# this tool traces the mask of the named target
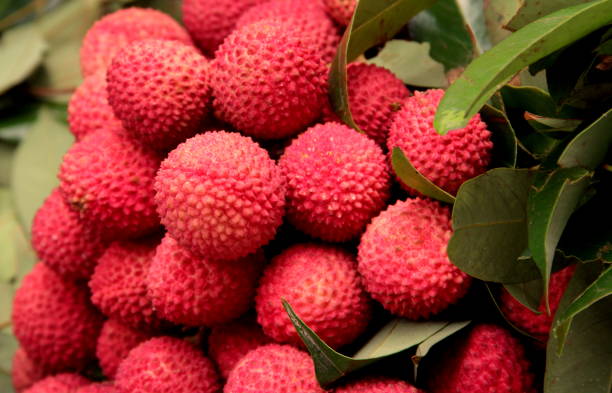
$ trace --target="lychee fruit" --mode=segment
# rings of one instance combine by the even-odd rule
[[[357,0],[321,0],[324,7],[329,14],[336,22],[342,26],[347,26],[349,23],[356,8]]]
[[[364,133],[378,144],[382,146],[386,144],[393,117],[401,108],[402,102],[410,96],[410,92],[406,87],[403,82],[387,69],[372,64],[358,63],[351,63],[347,68],[348,92],[350,109],[354,121]],[[340,121],[339,117],[333,112],[330,105],[325,105],[324,112],[324,121]]]
[[[16,392],[21,392],[28,388],[45,377],[50,374],[50,373],[37,363],[33,361],[20,346],[13,355],[11,373],[13,386]]]
[[[491,134],[485,123],[481,121],[479,113],[473,116],[466,127],[450,131],[445,135],[439,135],[433,127],[433,119],[439,103],[445,92],[440,89],[433,89],[423,92],[417,92],[411,97],[405,100],[400,111],[394,116],[389,133],[387,145],[390,152],[395,147],[401,148],[410,162],[422,175],[447,192],[455,194],[462,183],[480,174],[484,173],[491,160],[491,150],[493,145],[490,139]],[[402,183],[402,187],[415,196],[419,193]]]
[[[319,52],[326,62],[331,62],[336,53],[336,49],[340,40],[340,35],[339,30],[328,16],[319,1],[287,0],[272,0],[261,4],[254,6],[245,12],[238,20],[236,24],[236,28],[240,28],[246,25],[266,19],[275,18],[291,22],[294,27],[300,30],[302,36],[311,37],[319,46]]]
[[[225,379],[227,379],[231,371],[242,358],[252,350],[267,344],[271,341],[263,332],[260,326],[250,319],[242,318],[226,324],[213,327],[208,338],[208,351],[209,355],[216,364],[221,376]]]
[[[93,272],[97,259],[107,247],[107,243],[102,237],[97,227],[88,225],[81,220],[78,213],[72,209],[65,201],[57,187],[46,199],[35,215],[32,226],[32,244],[38,256],[48,266],[67,279],[71,280],[88,279]]]
[[[358,249],[358,268],[363,280],[366,290],[392,314],[412,319],[427,318],[445,309],[465,295],[471,283],[470,277],[461,271],[450,262],[446,250],[448,242],[452,234],[450,212],[448,208],[433,200],[416,198],[400,201],[390,206],[370,223],[362,237]]]
[[[174,20],[169,16],[157,10],[132,7],[111,13],[96,22],[88,31],[83,40],[80,52],[81,70],[84,78],[99,71],[105,71],[116,53],[129,43],[145,39],[157,39],[174,40],[189,44],[193,44],[187,32]]]
[[[468,333],[467,337],[463,337],[441,355],[435,364],[435,376],[429,379],[429,393],[487,393],[492,392],[525,393],[535,392],[533,385],[534,378],[529,370],[530,364],[526,356],[522,344],[507,331],[495,325],[483,324],[476,326]]]
[[[346,241],[360,235],[369,221],[383,209],[389,196],[390,180],[386,158],[382,150],[374,141],[342,124],[336,123],[327,123],[320,125],[315,125],[297,137],[286,150],[278,163],[287,181],[287,214],[289,222],[302,231],[310,235],[328,241]]]
[[[120,241],[112,243],[100,258],[89,283],[92,294],[91,298],[93,303],[107,316],[118,320],[135,329],[144,329],[155,330],[160,329],[168,325],[156,315],[153,305],[147,295],[146,276],[154,256],[157,243],[154,238],[137,242],[133,241]]]
[[[125,138],[109,132],[98,131],[86,136],[72,146],[64,156],[59,175],[61,192],[66,200],[90,226],[97,226],[104,236],[112,239],[139,236],[155,231],[160,224],[155,208],[153,183],[160,160],[155,154],[135,145]]]
[[[388,377],[368,377],[352,381],[335,389],[333,393],[424,393],[424,392],[402,380]]]
[[[126,325],[115,319],[112,318],[105,321],[97,340],[96,353],[100,365],[105,376],[111,379],[115,378],[116,371],[121,361],[128,355],[129,351],[142,342],[152,338],[152,334],[146,331],[134,329]]]
[[[129,135],[144,145],[162,151],[172,148],[181,142],[197,133],[208,111],[211,97],[208,60],[193,47],[177,41],[157,40],[143,40],[125,46],[114,58],[108,69],[107,76],[109,104]]]
[[[270,265],[266,267],[257,290],[256,301],[257,320],[266,334],[279,342],[303,345],[281,302],[283,298],[289,303],[300,318],[331,347],[336,348],[351,342],[363,332],[369,321],[371,313],[370,301],[362,286],[360,278],[357,272],[355,258],[347,252],[335,246],[318,244],[298,244],[287,249],[273,259]]]
[[[212,55],[225,38],[235,29],[236,22],[241,15],[250,8],[258,4],[265,2],[267,0],[183,0],[182,7],[183,20],[185,27],[198,46],[209,55]]]
[[[231,372],[224,388],[224,393],[251,393],[272,392],[299,393],[321,393],[325,392],[319,385],[315,376],[313,361],[307,353],[288,345],[268,344],[251,351],[241,359]]]
[[[90,384],[82,387],[77,390],[76,393],[120,393],[113,383],[108,381],[103,382],[95,383],[90,383]]]
[[[247,25],[234,31],[220,46],[212,63],[212,85],[214,98],[213,105],[216,116],[247,135],[263,139],[282,139],[293,135],[302,130],[319,117],[326,99],[325,83],[327,71],[317,43],[311,36],[304,36],[300,29],[293,26],[290,20],[267,19]]]
[[[26,275],[20,287],[15,294],[12,313],[13,331],[21,346],[32,360],[47,370],[53,371],[76,370],[82,368],[95,357],[95,341],[102,324],[102,316],[90,305],[86,288],[64,279],[43,263],[37,263],[30,273]]]
[[[551,315],[547,314],[544,298],[542,298],[538,308],[540,314],[536,314],[516,300],[509,292],[505,290],[501,293],[500,304],[501,310],[510,322],[531,335],[543,343],[547,342],[550,329],[556,310],[574,272],[576,265],[572,265],[552,274],[549,286],[549,302]]]
[[[180,339],[169,337],[157,337],[144,342],[132,349],[127,357],[121,363],[117,372],[115,383],[121,393],[126,393],[218,393],[221,388],[213,363],[189,343]]]
[[[23,392],[26,393],[76,393],[78,389],[91,383],[92,382],[80,375],[72,373],[63,373],[44,378],[36,383]]]
[[[197,255],[216,260],[234,260],[254,252],[273,238],[284,214],[285,194],[284,180],[279,169],[266,151],[250,139],[239,134],[221,131],[202,134],[189,139],[173,150],[163,162],[155,180],[156,199],[159,215],[169,234],[181,245]]]
[[[113,111],[108,102],[106,78],[106,73],[102,71],[91,75],[84,79],[83,83],[76,89],[70,100],[68,107],[68,122],[70,127],[70,131],[74,134],[77,140],[81,140],[84,136],[101,129],[109,132],[124,133],[121,121],[117,119]]]

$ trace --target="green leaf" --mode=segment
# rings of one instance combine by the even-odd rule
[[[41,62],[47,47],[44,39],[35,26],[31,24],[26,24],[8,30],[1,35],[0,40],[0,58],[4,59],[2,68],[0,66],[0,94],[23,81],[32,73]]]
[[[603,162],[607,151],[612,141],[612,109],[610,109],[581,132],[570,142],[562,153],[557,162],[559,166],[566,168],[579,167],[594,169]]]
[[[513,298],[536,314],[540,314],[539,307],[541,298],[543,294],[543,284],[541,279],[537,279],[522,283],[512,284],[505,284],[504,288],[511,294]]]
[[[514,17],[508,22],[507,27],[509,29],[515,31],[534,21],[543,17],[555,11],[571,6],[589,2],[591,0],[560,0],[550,1],[528,0],[521,0],[521,6]]]
[[[499,313],[508,325],[521,334],[532,339],[537,340],[537,339],[528,333],[518,327],[511,321],[507,317],[502,310],[498,300],[497,299],[491,288],[491,283],[485,283],[484,284],[490,297],[496,308]],[[540,281],[542,280],[537,280]]]
[[[444,66],[434,60],[429,56],[430,44],[426,42],[420,43],[414,41],[398,40],[389,40],[375,57],[367,60],[367,62],[388,69],[407,85],[436,88],[446,87],[448,83],[444,70]]]
[[[558,109],[556,104],[549,94],[540,88],[529,86],[521,86],[519,87],[507,85],[500,90],[506,106],[523,110],[524,111],[541,116],[558,118],[569,119],[579,116],[578,112],[572,108],[567,107],[562,110]]]
[[[533,177],[533,172],[525,169],[496,168],[465,182],[459,189],[453,209],[452,218],[454,232],[450,240],[447,251],[450,259],[458,268],[470,275],[481,280],[505,283],[517,283],[539,278],[539,272],[530,259],[519,259],[527,247],[527,200]]]
[[[612,0],[600,0],[558,11],[534,22],[518,31],[473,61],[464,72],[447,91],[438,108],[434,122],[434,126],[440,133],[444,134],[451,130],[464,127],[472,116],[478,111],[495,92],[511,79],[513,75],[529,64],[534,62],[610,22],[612,11]]]
[[[557,352],[560,338],[552,332],[547,345],[546,368],[544,380],[544,393],[574,393],[578,392],[599,393],[610,393],[611,383],[612,335],[612,312],[612,298],[608,297],[601,300],[582,312],[576,315],[568,332],[564,350],[560,356]],[[601,265],[596,263],[589,264],[579,264],[564,294],[557,311],[553,326],[557,326],[558,318],[563,315],[574,299],[588,287],[601,273]]]
[[[593,173],[581,168],[571,168],[567,169],[558,169],[549,174],[544,172],[536,175],[533,188],[530,193],[528,200],[528,245],[535,263],[540,271],[544,285],[544,296],[546,308],[549,312],[548,290],[552,265],[557,245],[569,218],[576,208],[586,188],[590,183]]]
[[[493,145],[492,155],[493,161],[491,165],[494,167],[502,166],[511,167],[516,167],[518,145],[516,136],[513,128],[505,114],[501,111],[489,105],[485,105],[480,113],[482,119],[487,125],[487,129],[492,133],[491,138]]]
[[[465,28],[469,34],[476,54],[480,55],[491,48],[492,44],[487,27],[484,12],[484,0],[456,0],[456,4],[464,22]]]
[[[454,203],[455,199],[452,195],[437,186],[421,174],[412,166],[402,150],[398,147],[394,147],[392,151],[391,163],[394,172],[401,181],[406,185],[416,190],[429,197],[448,203]]]
[[[521,0],[490,0],[484,2],[484,11],[485,21],[491,41],[495,44],[501,41],[512,33],[504,27],[507,23],[517,12],[521,4]]]

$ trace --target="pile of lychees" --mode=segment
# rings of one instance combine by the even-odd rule
[[[16,293],[13,311],[13,330],[21,346],[14,357],[13,378],[16,391],[31,393],[244,393],[323,392],[315,377],[313,364],[280,302],[285,298],[304,321],[332,348],[341,348],[362,336],[370,322],[375,301],[390,314],[415,320],[429,319],[465,296],[472,280],[450,262],[445,249],[452,234],[450,208],[406,186],[391,192],[394,176],[389,165],[389,150],[399,146],[419,171],[444,190],[454,194],[464,181],[484,172],[490,163],[492,147],[489,130],[476,114],[467,127],[439,136],[431,124],[443,90],[412,92],[387,69],[359,62],[347,66],[350,107],[362,134],[342,124],[332,109],[327,96],[329,67],[342,33],[355,7],[353,0],[184,0],[183,9],[184,28],[168,16],[151,9],[128,8],[105,16],[88,31],[80,51],[84,81],[69,102],[69,124],[77,140],[65,155],[58,175],[61,185],[50,194],[35,216],[31,240],[40,260]],[[532,392],[534,379],[521,342],[503,326],[478,323],[454,341],[423,388],[429,392]],[[395,377],[365,374],[335,388],[336,393],[422,391]],[[517,326],[546,338],[551,317],[534,314],[506,295],[503,308]],[[555,305],[571,273],[568,269],[554,277],[552,299]]]

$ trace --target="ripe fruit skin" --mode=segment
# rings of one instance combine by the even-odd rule
[[[332,18],[343,27],[348,25],[357,5],[357,0],[321,0],[323,5]]]
[[[231,371],[242,358],[252,350],[267,344],[271,341],[263,332],[260,326],[253,321],[243,318],[226,324],[213,327],[208,338],[208,351],[209,355],[216,364],[221,376],[225,379],[227,379]]]
[[[335,54],[340,38],[340,34],[338,29],[332,20],[328,17],[321,4],[317,1],[289,0],[272,0],[250,8],[237,20],[236,27],[240,28],[246,25],[266,19],[273,18],[278,18],[284,20],[290,19],[293,26],[301,31],[301,35],[311,37],[319,46],[319,51],[326,62],[331,62]]]
[[[316,41],[309,36],[302,36],[300,30],[287,21],[275,19],[268,19],[246,25],[232,33],[219,48],[213,61],[212,84],[214,98],[213,105],[216,116],[247,135],[263,139],[281,139],[296,134],[318,118],[326,99],[325,83],[327,71]],[[257,74],[247,70],[258,70]]]
[[[47,376],[50,373],[33,361],[32,361],[23,348],[19,347],[16,351],[13,357],[11,371],[13,386],[16,392],[21,392],[33,385],[35,383]]]
[[[388,377],[367,377],[349,383],[334,390],[334,393],[424,393],[423,391],[401,380]]]
[[[138,237],[151,232],[159,227],[159,218],[155,210],[153,183],[160,159],[154,154],[136,146],[125,138],[112,133],[98,131],[87,136],[72,146],[64,156],[59,175],[61,192],[68,203],[76,210],[88,225],[98,227],[105,237],[113,239],[120,237]]]
[[[183,22],[190,35],[201,49],[208,54],[213,54],[226,37],[235,29],[236,22],[241,15],[250,8],[258,4],[265,2],[267,0],[184,0],[182,6]]]
[[[365,134],[381,146],[385,145],[394,114],[401,109],[402,102],[410,96],[410,92],[399,78],[387,69],[372,64],[358,63],[353,63],[348,65],[347,72],[349,102],[352,116],[354,121]],[[333,111],[330,105],[325,105],[324,110],[324,120],[329,121],[340,121],[338,117]]]
[[[134,329],[112,318],[105,321],[97,340],[96,355],[98,359],[105,376],[111,379],[115,378],[116,372],[120,362],[128,355],[129,351],[142,342],[143,342],[153,337],[149,332]]]
[[[540,314],[536,314],[516,300],[510,293],[504,290],[501,295],[501,302],[500,307],[505,316],[514,324],[519,328],[525,331],[544,343],[546,343],[554,316],[564,292],[575,270],[576,265],[572,265],[565,268],[552,274],[549,287],[549,302],[551,315],[547,315],[544,299],[542,299],[538,308]]]
[[[92,382],[78,374],[68,373],[64,373],[47,377],[39,381],[23,392],[26,393],[76,393],[78,389],[91,383]]]
[[[269,344],[255,349],[242,358],[230,374],[224,389],[224,393],[250,393],[273,392],[296,393],[324,393],[325,391],[319,386],[315,376],[313,361],[307,353],[287,345]]]
[[[116,387],[110,382],[106,381],[107,382],[92,383],[83,387],[79,388],[75,393],[120,393]]]
[[[389,196],[390,180],[385,156],[380,147],[367,137],[340,123],[327,123],[320,125],[315,125],[297,137],[286,150],[278,163],[287,181],[287,214],[289,222],[302,231],[311,236],[334,242],[346,241],[361,234],[369,221],[385,207],[385,203]]]
[[[287,300],[299,317],[333,349],[349,343],[362,333],[369,321],[371,314],[370,302],[361,284],[354,257],[347,252],[335,246],[316,244],[298,244],[289,248],[274,258],[264,271],[256,297],[257,318],[265,333],[276,341],[296,345],[303,345],[281,303],[281,299]]]
[[[114,113],[108,102],[106,78],[106,73],[102,71],[86,77],[83,82],[75,91],[70,100],[68,107],[68,121],[70,126],[70,130],[75,136],[77,140],[81,140],[84,136],[92,133],[100,129],[106,130],[110,132],[123,133],[123,127],[120,120],[116,118]]]
[[[156,39],[175,40],[190,45],[192,41],[186,31],[175,21],[169,16],[157,10],[133,7],[120,10],[107,15],[95,23],[88,31],[84,38],[80,51],[81,71],[85,78],[99,71],[105,71],[117,52],[129,43],[145,39]]]
[[[121,393],[126,393],[217,393],[220,389],[218,378],[212,362],[190,344],[180,339],[168,337],[158,337],[146,341],[130,351],[129,355],[121,363],[117,372],[115,383]]]
[[[208,105],[211,97],[208,61],[192,46],[175,41],[159,40],[144,40],[127,45],[115,56],[107,71],[108,91],[108,100],[116,115],[122,121],[127,133],[144,146],[149,146],[162,151],[172,148],[197,132],[208,111]]]
[[[389,133],[387,145],[390,152],[395,147],[400,147],[413,166],[423,175],[435,184],[451,194],[455,194],[462,183],[484,172],[490,163],[492,144],[490,140],[491,133],[486,129],[486,124],[481,121],[479,113],[472,117],[466,127],[448,132],[445,136],[439,135],[433,127],[433,120],[438,105],[444,94],[442,89],[433,89],[423,92],[415,92],[413,96],[405,100],[401,110],[394,116]],[[415,196],[419,194],[402,183],[403,188]]]
[[[32,244],[39,258],[44,261],[46,265],[68,280],[89,279],[94,269],[97,259],[105,249],[107,245],[96,227],[86,225],[64,200],[57,187],[46,199],[35,215],[32,226]]]
[[[390,206],[370,223],[362,237],[358,250],[358,267],[366,290],[392,314],[412,319],[426,318],[443,310],[466,294],[471,282],[471,278],[453,265],[448,258],[446,248],[452,233],[449,209],[434,200],[417,198],[400,201]]]
[[[220,131],[198,135],[181,144],[163,161],[155,181],[155,199],[160,216],[169,234],[181,245],[197,255],[216,260],[234,260],[254,252],[273,238],[284,214],[285,186],[280,170],[269,157],[267,152],[249,138],[235,133]]]
[[[77,370],[85,366],[95,356],[95,341],[102,324],[102,318],[90,304],[86,288],[63,279],[43,263],[37,263],[32,270],[24,279],[14,298],[12,315],[13,331],[21,346],[32,360],[49,371]]]
[[[429,379],[430,385],[428,391],[432,393],[488,393],[492,392],[517,393],[530,393],[535,392],[533,385],[533,375],[529,372],[530,364],[525,355],[523,345],[507,331],[495,325],[482,324],[474,327],[469,334],[441,356],[436,366],[435,376]]]

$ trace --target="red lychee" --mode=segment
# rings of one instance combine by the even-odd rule
[[[326,10],[335,20],[338,23],[342,26],[347,26],[355,10],[357,4],[357,0],[321,0]]]
[[[368,377],[359,379],[346,384],[339,387],[334,390],[335,393],[424,393],[424,392],[402,380],[388,377]]]
[[[64,373],[47,377],[39,381],[23,392],[26,393],[76,393],[78,389],[91,383],[92,382],[78,374],[68,373]]]

